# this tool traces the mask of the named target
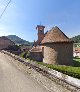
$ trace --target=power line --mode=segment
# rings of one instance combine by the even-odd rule
[[[9,0],[9,1],[5,7],[3,11],[0,16],[0,20],[1,19],[7,8],[11,1],[12,0]]]

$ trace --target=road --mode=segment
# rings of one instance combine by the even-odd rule
[[[0,54],[0,92],[48,92],[45,88],[31,77],[30,76],[29,74],[25,74],[18,69],[11,63],[10,64],[11,60],[15,60],[11,58],[10,60],[10,57],[5,54],[1,53]]]

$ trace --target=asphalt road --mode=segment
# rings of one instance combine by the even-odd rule
[[[30,76],[30,75],[25,74],[19,70],[13,65],[12,66],[11,60],[15,60],[6,55],[2,53],[0,53],[0,92],[48,92],[45,88],[31,77]]]

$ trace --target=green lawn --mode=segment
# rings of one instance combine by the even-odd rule
[[[72,60],[79,61],[80,63],[80,58],[75,58]]]
[[[58,71],[73,77],[80,79],[80,59],[73,59],[73,66],[68,66],[60,65],[46,64],[42,63],[44,62],[39,62],[32,60],[30,61],[33,61],[39,64],[43,65],[47,67]],[[22,58],[23,56],[25,54],[22,54]],[[29,60],[30,60],[30,59],[29,58]]]
[[[69,66],[57,65],[49,64],[45,64],[41,62],[39,62],[37,63],[48,67],[49,68],[53,69],[68,75],[76,78],[80,79],[80,59],[75,59],[73,60],[74,64],[73,66]]]

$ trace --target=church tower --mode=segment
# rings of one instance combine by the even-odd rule
[[[44,31],[45,26],[41,25],[37,25],[36,29],[38,30],[38,43],[39,43],[43,40],[44,36],[45,36]]]

